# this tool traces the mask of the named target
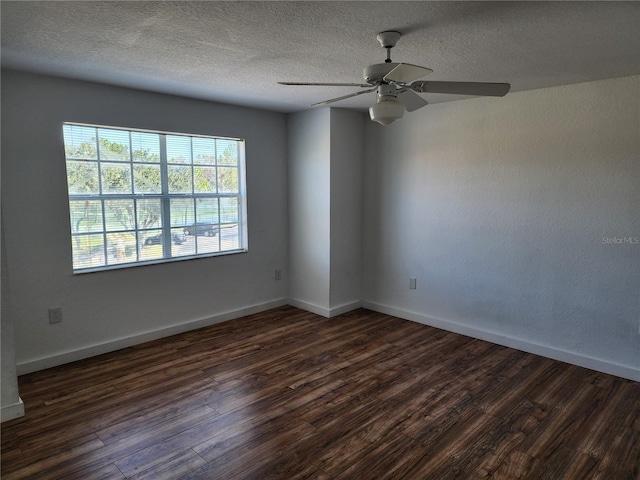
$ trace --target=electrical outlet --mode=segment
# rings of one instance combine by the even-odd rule
[[[415,290],[416,288],[416,278],[412,277],[410,277],[409,280],[409,289]]]
[[[281,279],[281,270],[277,269],[276,269],[274,273],[274,278],[276,281],[280,281]]]
[[[54,308],[50,308],[48,312],[49,316],[49,322],[50,324],[61,323],[62,321],[62,314],[61,307],[58,307]]]

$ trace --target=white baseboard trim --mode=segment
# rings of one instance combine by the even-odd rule
[[[363,301],[362,306],[367,309],[453,332],[534,354],[557,360],[593,370],[640,382],[640,370],[624,365],[556,348],[535,343],[518,338],[495,333],[454,322],[417,313],[386,305],[368,301]]]
[[[289,303],[287,297],[230,311],[224,312],[216,315],[172,326],[103,343],[84,348],[23,362],[16,365],[17,375],[22,375],[106,353],[129,347],[150,341],[208,326],[286,305]]]
[[[358,300],[359,301],[350,302],[330,309],[307,302],[292,298],[289,298],[289,305],[320,315],[327,318],[331,318],[336,316],[362,307],[362,302]]]
[[[332,317],[355,310],[362,307],[362,303],[359,299],[358,301],[349,302],[339,306],[331,308],[329,317]]]
[[[330,317],[330,313],[329,309],[307,302],[306,302],[292,298],[289,298],[288,304],[294,307],[329,318]]]
[[[1,409],[1,414],[0,421],[3,422],[21,417],[25,415],[24,404],[21,398],[18,396],[18,402],[10,405],[4,406]]]

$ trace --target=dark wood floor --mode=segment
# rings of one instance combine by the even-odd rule
[[[329,320],[291,307],[285,307],[86,360],[20,377],[20,390],[27,416],[2,424],[2,479],[259,479],[491,479],[636,480],[640,477],[640,384],[362,309]]]

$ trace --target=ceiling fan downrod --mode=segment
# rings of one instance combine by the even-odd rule
[[[384,63],[391,63],[391,59],[390,55],[391,49],[395,46],[401,35],[401,33],[397,31],[385,31],[379,33],[376,37],[382,47],[386,49],[387,53],[387,57]]]

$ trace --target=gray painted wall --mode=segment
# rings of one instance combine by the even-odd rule
[[[330,304],[331,311],[342,311],[352,305],[360,306],[361,296],[362,258],[362,187],[365,122],[370,121],[363,113],[340,109],[331,109],[331,130],[330,213],[330,241],[331,245],[330,260],[331,271]]]
[[[19,396],[15,358],[13,327],[12,317],[9,314],[9,286],[8,275],[6,267],[6,258],[4,240],[4,232],[2,231],[2,242],[0,246],[1,254],[1,287],[2,291],[1,312],[1,329],[0,333],[1,345],[1,377],[0,394],[1,420],[4,421],[19,417],[24,415],[24,406]]]
[[[290,115],[288,123],[289,197],[289,226],[290,302],[294,305],[328,317],[359,307],[361,279],[362,171],[365,116],[361,113],[339,109],[318,109]]]
[[[289,283],[289,295],[297,306],[322,314],[330,309],[330,164],[331,160],[330,139],[330,109],[319,109],[289,115],[288,120],[289,255],[290,274]]]
[[[515,93],[502,98],[484,98],[432,105],[405,116],[404,120],[385,128],[368,122],[366,136],[363,299],[365,306],[625,376],[640,379],[640,231],[640,76]],[[632,243],[607,243],[603,238],[625,238]],[[409,277],[417,277],[417,290],[409,290]]]
[[[275,281],[273,273],[276,268],[287,271],[288,245],[287,231],[286,116],[282,114],[50,77],[2,71],[2,186],[3,222],[10,289],[10,310],[15,329],[15,350],[19,373],[90,355],[285,303],[288,294],[286,282]],[[80,122],[168,131],[246,138],[249,241],[248,253],[79,275],[72,275],[71,249],[62,130],[63,121]],[[50,325],[47,316],[48,308],[62,306],[63,323]]]

